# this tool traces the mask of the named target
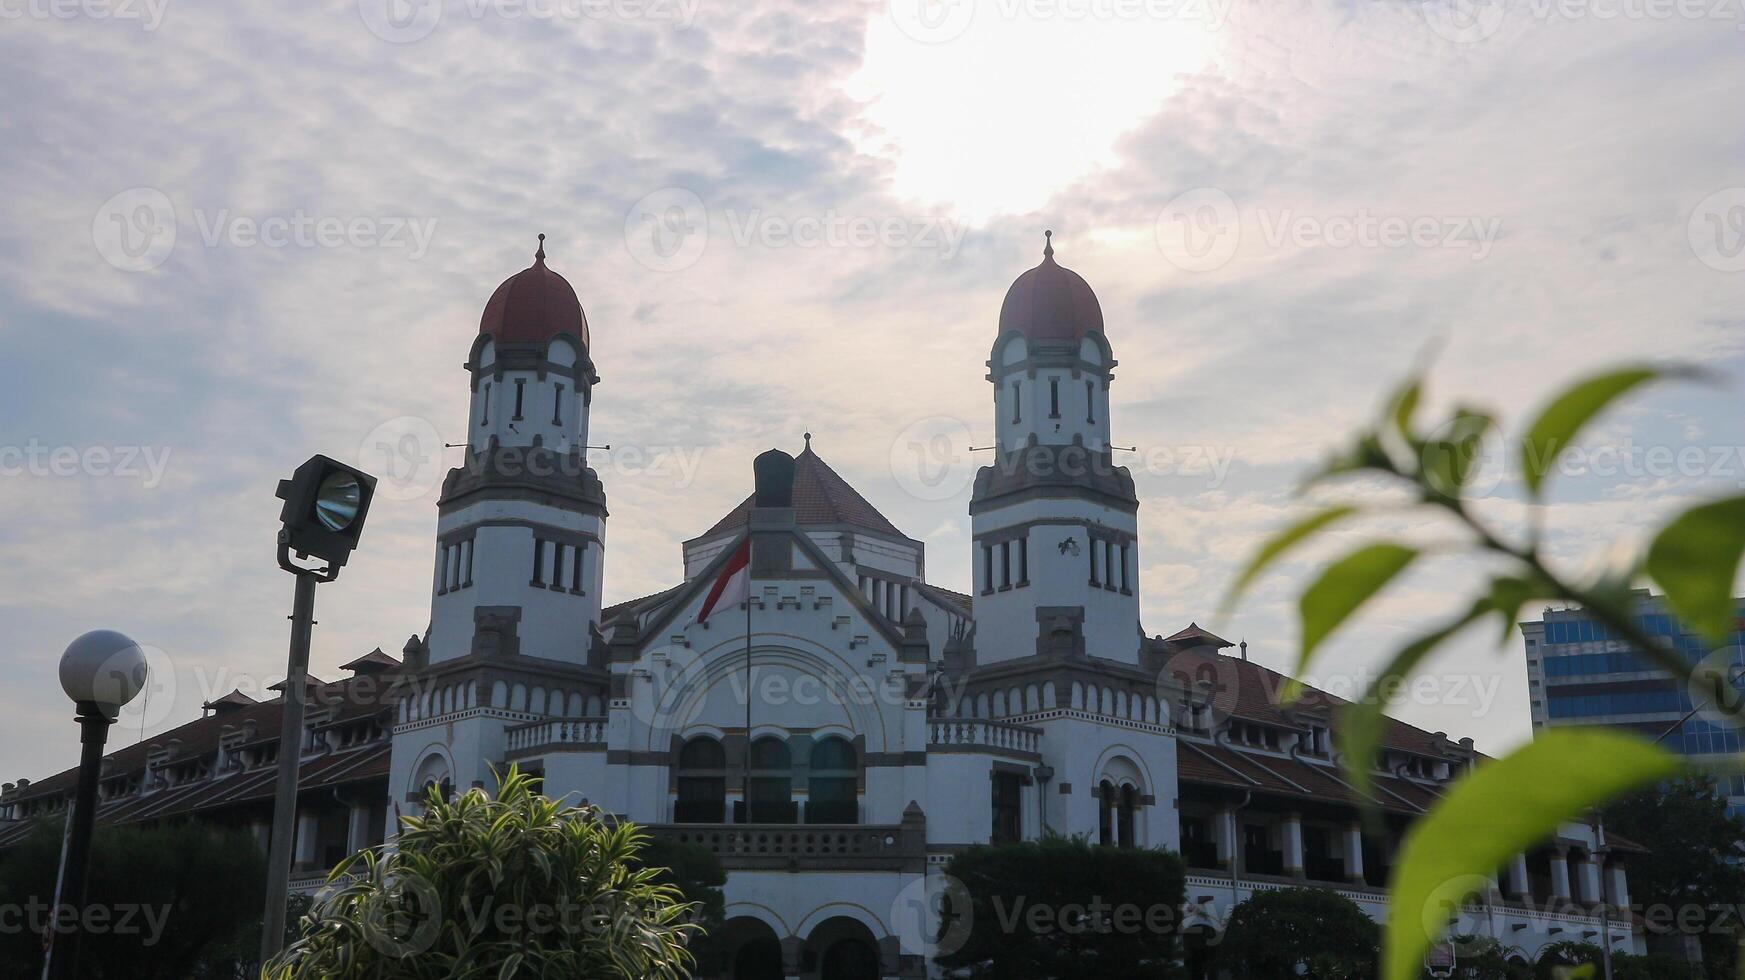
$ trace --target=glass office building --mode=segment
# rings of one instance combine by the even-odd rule
[[[1601,726],[1631,731],[1691,757],[1722,756],[1741,750],[1741,730],[1719,722],[1709,711],[1691,714],[1693,703],[1685,682],[1670,678],[1582,609],[1545,609],[1542,620],[1522,623],[1533,726],[1535,730],[1563,725]],[[1662,639],[1695,665],[1716,651],[1669,614],[1661,597],[1640,589],[1636,594],[1635,623],[1643,632]],[[1745,671],[1745,610],[1744,606],[1722,654],[1733,665]],[[1723,778],[1731,810],[1745,816],[1745,776]]]

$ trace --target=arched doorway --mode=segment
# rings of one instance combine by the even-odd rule
[[[857,920],[845,917],[835,917],[824,921],[814,928],[805,943],[805,961],[803,975],[810,980],[877,980],[887,972],[882,967],[879,944],[867,927]]]
[[[727,980],[782,980],[786,975],[781,944],[774,930],[761,920],[748,916],[739,916],[727,920],[720,931],[719,947],[720,965],[718,975]],[[699,963],[699,975],[704,975],[704,964]]]

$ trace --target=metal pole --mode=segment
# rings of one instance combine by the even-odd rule
[[[278,770],[274,814],[269,847],[269,864],[260,959],[263,966],[283,947],[289,892],[289,881],[297,830],[296,809],[298,774],[306,697],[306,681],[313,622],[314,593],[318,575],[300,571],[296,576],[290,647],[278,755]]]
[[[745,716],[746,742],[742,763],[742,797],[746,823],[753,823],[752,803],[750,789],[750,779],[752,740],[752,668],[751,635],[752,596],[749,586],[750,574],[747,570],[748,583],[746,603],[745,658]]]
[[[111,719],[100,706],[92,702],[79,702],[77,719],[80,723],[82,748],[76,796],[69,818],[70,830],[65,842],[56,904],[50,919],[50,933],[44,975],[57,980],[76,978],[87,886],[90,847],[93,834],[103,751]],[[57,931],[64,925],[67,930],[63,941],[58,941]]]

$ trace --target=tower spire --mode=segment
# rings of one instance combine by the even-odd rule
[[[546,256],[543,245],[546,236],[543,232],[538,235],[539,245],[535,255],[536,261],[543,261]]]
[[[1045,230],[1045,244],[1044,255],[1045,259],[1050,258],[1055,254],[1052,245],[1052,230]]]

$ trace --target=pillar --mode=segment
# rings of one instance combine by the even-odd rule
[[[370,806],[353,804],[349,807],[348,818],[348,834],[347,841],[348,853],[357,853],[367,847],[371,836],[370,829]]]
[[[297,816],[297,830],[293,864],[304,867],[315,867],[318,862],[319,813],[312,810],[301,810]]]
[[[1508,867],[1509,873],[1509,890],[1510,896],[1524,902],[1528,902],[1532,900],[1530,881],[1528,874],[1526,855],[1522,853],[1513,854]]]
[[[1552,898],[1568,901],[1571,897],[1568,863],[1568,852],[1566,847],[1558,846],[1552,853],[1550,862],[1552,889]]]
[[[1236,863],[1237,839],[1237,815],[1234,808],[1226,808],[1218,813],[1213,823],[1213,833],[1218,867],[1226,870],[1232,868]]]
[[[1581,887],[1581,900],[1590,903],[1598,903],[1604,901],[1604,895],[1599,865],[1595,856],[1590,852],[1586,852],[1578,867]]]
[[[1354,884],[1364,884],[1363,844],[1362,827],[1360,823],[1354,822],[1346,826],[1344,835],[1345,871],[1347,880]]]
[[[1300,813],[1290,812],[1285,815],[1281,828],[1283,836],[1283,854],[1284,874],[1288,876],[1300,877],[1304,876],[1304,856]]]
[[[1630,902],[1624,867],[1622,863],[1615,860],[1610,862],[1607,871],[1611,881],[1609,898],[1613,905],[1620,909],[1629,909]]]

